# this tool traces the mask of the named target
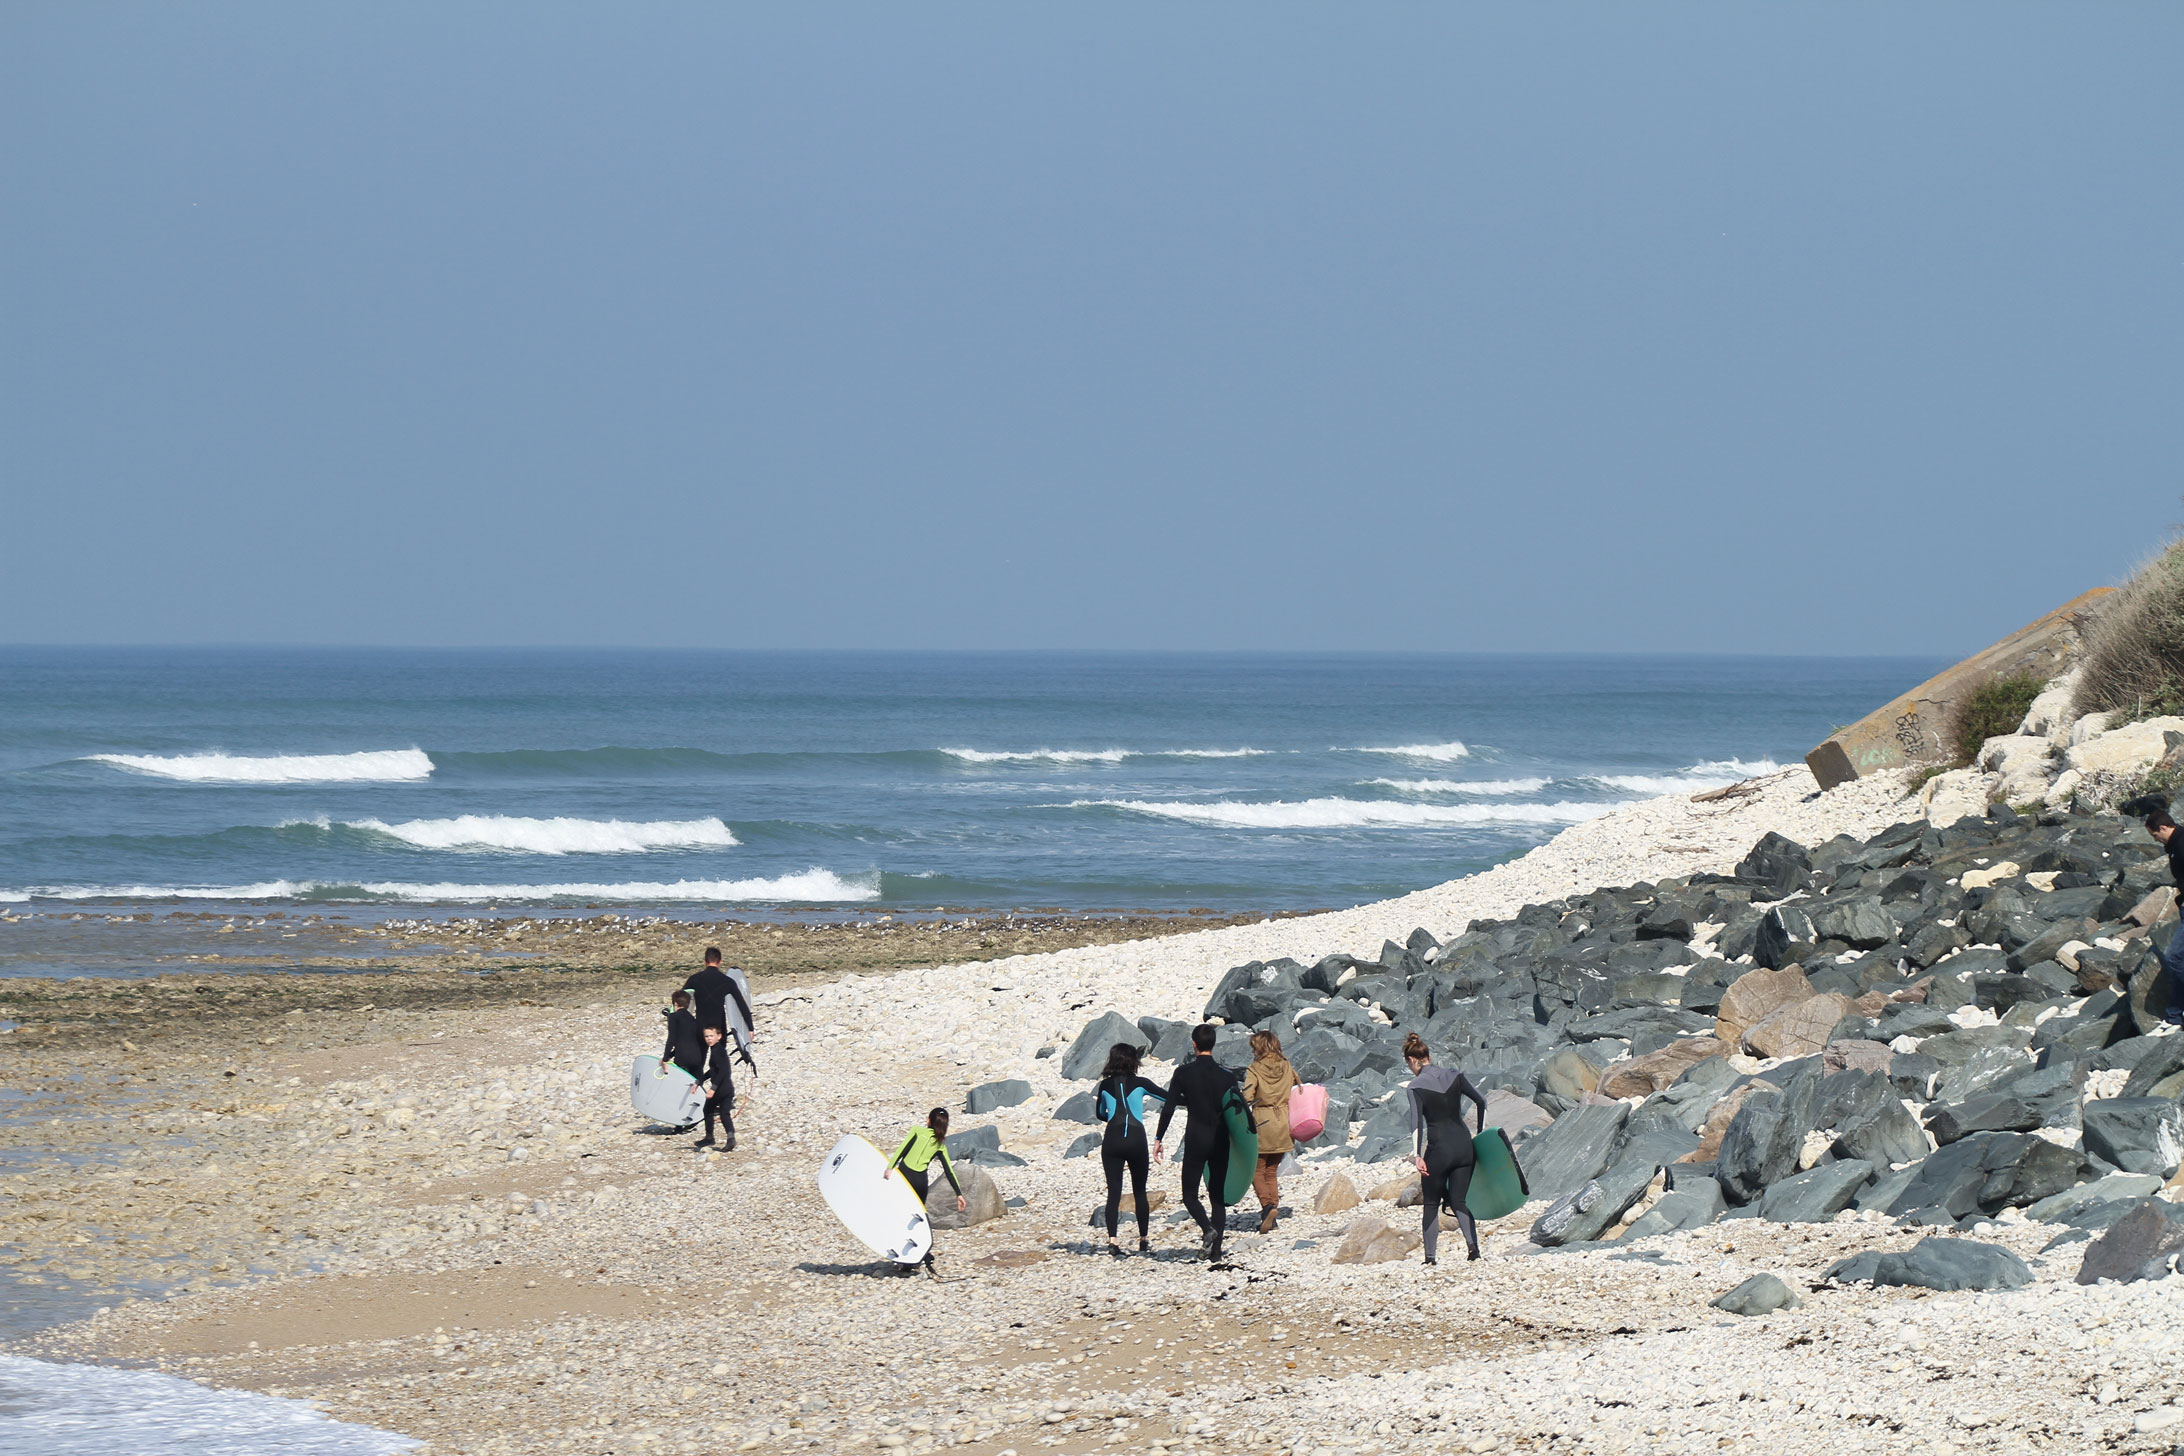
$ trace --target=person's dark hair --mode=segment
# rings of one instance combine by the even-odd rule
[[[1404,1041],[1402,1051],[1406,1058],[1424,1062],[1431,1060],[1430,1049],[1419,1035],[1414,1031],[1407,1034]]]
[[[2135,797],[2120,805],[2119,810],[2124,814],[2140,818],[2145,828],[2150,832],[2162,827],[2175,827],[2169,802],[2159,796],[2150,794]]]
[[[1111,1048],[1102,1074],[1103,1078],[1125,1078],[1136,1075],[1141,1063],[1141,1050],[1130,1042],[1117,1042]]]
[[[950,1113],[945,1107],[934,1107],[929,1113],[927,1121],[928,1128],[937,1134],[943,1134],[950,1121]]]
[[[1201,1023],[1193,1028],[1191,1035],[1192,1044],[1196,1050],[1203,1052],[1209,1051],[1214,1047],[1216,1039],[1216,1029],[1209,1023]]]
[[[689,991],[677,989],[671,996],[671,1004],[678,1009],[687,1009],[691,1002],[691,997]]]
[[[720,1024],[708,1022],[701,1026],[701,1037],[708,1034],[716,1038],[725,1038],[725,1030]]]
[[[709,965],[718,964],[722,958],[722,953],[718,947],[708,947],[704,953],[704,962]]]

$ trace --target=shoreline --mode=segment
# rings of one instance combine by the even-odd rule
[[[657,1035],[651,1005],[508,1006],[488,1024],[450,1007],[373,1013],[385,1036],[324,1079],[242,1068],[219,1089],[233,1166],[117,1165],[107,1206],[239,1190],[294,1263],[252,1284],[127,1308],[14,1346],[22,1354],[149,1364],[216,1385],[319,1396],[340,1419],[416,1434],[436,1453],[913,1449],[1134,1449],[1289,1449],[1298,1430],[1351,1450],[1467,1450],[1507,1423],[1485,1411],[1461,1428],[1388,1437],[1372,1403],[1513,1376],[1556,1391],[1576,1379],[1642,1391],[1657,1361],[1744,1362],[1786,1390],[1875,1377],[1837,1337],[1900,1306],[1893,1294],[1840,1290],[1821,1309],[1726,1324],[1704,1301],[1747,1272],[1814,1275],[1842,1253],[1909,1246],[1913,1232],[1865,1219],[1818,1225],[1725,1224],[1667,1236],[1637,1251],[1513,1259],[1529,1209],[1486,1229],[1487,1260],[1444,1270],[1328,1264],[1350,1214],[1312,1212],[1319,1165],[1286,1183],[1284,1228],[1271,1239],[1237,1236],[1237,1269],[1208,1271],[1158,1210],[1155,1259],[1109,1263],[1083,1224],[1098,1195],[1097,1160],[1061,1157],[1082,1128],[1049,1115],[1071,1085],[1041,1053],[1108,1008],[1193,1019],[1214,978],[1245,959],[1342,951],[1367,957],[1419,925],[1438,933],[1577,890],[1730,867],[1769,828],[1810,843],[1921,816],[1900,783],[1867,781],[1820,797],[1799,768],[1726,801],[1657,800],[1576,827],[1497,869],[1349,911],[987,960],[761,986],[761,1066],[733,1156],[693,1158],[684,1141],[635,1134],[622,1086],[630,1048]],[[886,1139],[934,1101],[959,1103],[965,1087],[1011,1075],[1031,1081],[1031,1101],[980,1118],[1024,1164],[991,1175],[1025,1203],[1005,1218],[940,1237],[946,1283],[887,1279],[818,1204],[808,1171],[842,1131]],[[1896,1429],[1818,1421],[1755,1394],[1782,1450],[1903,1450]],[[1552,1449],[1681,1450],[1593,1431],[1594,1413]],[[1983,1357],[1984,1321],[1934,1329],[1928,1351]],[[2008,1223],[1994,1237],[2037,1263],[2044,1228]],[[2129,1289],[2095,1295],[2121,1327],[2142,1317]],[[293,1221],[320,1249],[296,1259]],[[1781,1341],[1818,1346],[1786,1366]]]

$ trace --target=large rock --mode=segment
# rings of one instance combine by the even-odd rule
[[[1878,896],[1860,896],[1853,899],[1829,902],[1814,911],[1810,918],[1815,932],[1820,938],[1842,941],[1859,950],[1873,950],[1896,938],[1897,926]]]
[[[1627,1241],[1704,1226],[1718,1220],[1728,1207],[1715,1180],[1703,1177],[1686,1176],[1681,1178],[1649,1208],[1627,1226],[1620,1239]]]
[[[2154,1195],[2161,1186],[2161,1179],[2151,1175],[2116,1173],[2072,1188],[2027,1206],[2025,1210],[2027,1217],[2045,1222],[2068,1222],[2087,1209],[2100,1204],[2117,1201],[2134,1201]]]
[[[1610,1153],[1629,1115],[1629,1107],[1620,1103],[1579,1106],[1561,1115],[1553,1124],[1527,1139],[1517,1151],[1532,1197],[1554,1198],[1577,1190],[1606,1170]]]
[[[1553,1116],[1528,1099],[1502,1088],[1494,1088],[1486,1092],[1486,1109],[1483,1120],[1485,1126],[1501,1128],[1512,1140],[1525,1131],[1552,1125]]]
[[[1831,1221],[1836,1214],[1849,1207],[1859,1190],[1870,1181],[1876,1170],[1872,1164],[1859,1160],[1845,1160],[1821,1165],[1768,1186],[1758,1203],[1760,1218],[1786,1223],[1822,1223]]]
[[[1052,1115],[1052,1120],[1059,1120],[1090,1124],[1098,1124],[1100,1120],[1097,1114],[1095,1092],[1084,1091],[1072,1095],[1061,1102]]]
[[[935,1177],[929,1185],[926,1207],[928,1219],[933,1228],[943,1230],[962,1229],[1004,1216],[1007,1210],[1001,1190],[991,1175],[978,1166],[959,1164],[958,1169],[966,1209],[959,1211],[956,1206],[957,1193],[944,1177]]]
[[[1352,1221],[1331,1261],[1338,1264],[1368,1264],[1401,1260],[1423,1244],[1422,1233],[1408,1222],[1393,1228],[1382,1219],[1367,1217]]]
[[[1547,1059],[1540,1071],[1540,1089],[1572,1103],[1578,1102],[1585,1094],[1598,1089],[1604,1055],[1589,1055],[1575,1047],[1565,1047]]]
[[[1060,1074],[1069,1080],[1096,1080],[1104,1069],[1109,1054],[1114,1044],[1126,1042],[1143,1050],[1151,1044],[1145,1034],[1134,1022],[1111,1010],[1088,1023],[1071,1043],[1060,1059]]]
[[[1655,1052],[1612,1064],[1600,1075],[1597,1090],[1606,1096],[1617,1098],[1644,1097],[1668,1088],[1700,1061],[1726,1054],[1732,1049],[1718,1038],[1707,1036],[1677,1040]]]
[[[1757,966],[1771,970],[1786,968],[1814,951],[1818,937],[1804,908],[1796,903],[1776,906],[1763,914],[1754,934],[1751,955]]]
[[[1030,1099],[1033,1091],[1029,1082],[1021,1079],[1009,1079],[980,1085],[970,1089],[966,1096],[965,1111],[974,1115],[1018,1105]]]
[[[2151,1040],[2154,1044],[2139,1057],[2119,1094],[2123,1099],[2152,1097],[2156,1087],[2184,1069],[2184,1035],[2173,1035]]]
[[[1311,1207],[1313,1212],[1319,1214],[1330,1214],[1349,1210],[1359,1206],[1361,1200],[1356,1186],[1346,1174],[1337,1171],[1331,1176],[1314,1197]]]
[[[1739,1316],[1750,1317],[1762,1316],[1780,1309],[1800,1307],[1802,1300],[1782,1279],[1772,1273],[1762,1273],[1748,1279],[1711,1301],[1711,1306]]]
[[[1768,1058],[1790,1058],[1814,1055],[1825,1049],[1834,1027],[1853,1011],[1851,999],[1839,993],[1816,996],[1770,1013],[1745,1030],[1741,1044],[1755,1055]]]
[[[1884,1082],[1888,1095],[1872,1108],[1843,1118],[1836,1123],[1835,1151],[1842,1157],[1869,1161],[1880,1169],[1923,1159],[1930,1150],[1925,1132],[1909,1109],[1893,1093],[1893,1088]]]
[[[2029,1134],[1979,1132],[1940,1149],[1915,1167],[1900,1193],[1890,1200],[1884,1211],[1896,1215],[1938,1210],[1952,1220],[2038,1202],[2076,1184],[2085,1168],[2082,1154]]]
[[[1744,1204],[1757,1200],[1765,1188],[1799,1172],[1807,1136],[1815,1132],[1820,1100],[1819,1077],[1809,1069],[1793,1076],[1781,1092],[1773,1096],[1753,1095],[1744,1102],[1721,1141],[1716,1172],[1725,1196],[1733,1203]]]
[[[2087,776],[2103,774],[2119,777],[2138,774],[2155,765],[2169,750],[2168,734],[2184,733],[2184,717],[2167,716],[2144,719],[2085,738],[2064,751],[2064,766]]]
[[[2157,1098],[2118,1098],[2086,1102],[2081,1113],[2085,1150],[2128,1172],[2166,1176],[2176,1171],[2184,1154],[2184,1106],[2174,1100]]]
[[[1736,867],[1737,878],[1758,882],[1760,895],[1769,900],[1781,900],[1807,887],[1811,873],[1811,853],[1802,845],[1770,830]]]
[[[2041,1112],[2032,1105],[2006,1092],[1980,1094],[1957,1104],[1936,1104],[1928,1108],[1925,1124],[1938,1146],[1945,1146],[1973,1133],[1986,1132],[2026,1132],[2043,1125]]]
[[[2132,1208],[2089,1245],[2075,1280],[2080,1284],[2092,1284],[2102,1279],[2129,1282],[2166,1277],[2184,1246],[2184,1208],[2149,1197]]]
[[[1747,1029],[1774,1012],[1813,998],[1813,988],[1800,969],[1791,967],[1780,970],[1755,970],[1740,977],[1724,991],[1714,1033],[1716,1038],[1732,1044],[1738,1043]]]
[[[1898,1253],[1866,1252],[1837,1262],[1822,1277],[1839,1283],[1862,1282],[1880,1286],[1919,1287],[1939,1291],[2015,1289],[2031,1282],[2032,1272],[2016,1254],[2003,1247],[1962,1239],[1927,1236],[1910,1250]]]
[[[1558,1197],[1534,1223],[1529,1232],[1530,1241],[1542,1247],[1597,1240],[1645,1195],[1658,1170],[1655,1166],[1632,1166],[1604,1179],[1591,1179],[1579,1189]]]
[[[1729,1090],[1713,1103],[1701,1128],[1699,1146],[1680,1161],[1711,1164],[1718,1161],[1720,1148],[1727,1131],[1747,1100],[1754,1094],[1777,1095],[1770,1084],[1749,1082]]]

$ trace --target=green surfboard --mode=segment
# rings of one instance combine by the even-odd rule
[[[1505,1135],[1499,1127],[1487,1127],[1474,1140],[1474,1169],[1465,1202],[1467,1210],[1478,1220],[1500,1219],[1521,1207],[1526,1201],[1527,1191],[1523,1175]]]
[[[1224,1207],[1237,1206],[1251,1185],[1258,1159],[1258,1138],[1254,1121],[1239,1092],[1232,1088],[1223,1099],[1223,1113],[1230,1143],[1228,1164],[1222,1199]]]

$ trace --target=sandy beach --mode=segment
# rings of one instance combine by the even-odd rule
[[[1658,798],[1592,821],[1493,871],[1353,910],[934,966],[853,952],[810,973],[759,968],[760,1077],[746,1084],[734,1154],[694,1155],[688,1137],[646,1135],[626,1102],[629,1056],[658,1046],[658,997],[695,960],[684,940],[644,945],[613,971],[495,973],[501,995],[419,996],[214,1014],[171,1056],[132,1061],[134,1022],[10,1035],[10,1051],[41,1076],[84,1063],[102,1035],[128,1048],[70,1094],[70,1135],[109,1146],[74,1174],[18,1182],[0,1224],[32,1278],[190,1276],[174,1298],[131,1301],[13,1347],[44,1359],[144,1364],[211,1384],[314,1400],[338,1418],[407,1434],[433,1452],[999,1451],[1701,1451],[2168,1450],[2179,1332],[2162,1285],[2075,1287],[2076,1249],[2039,1254],[2052,1231],[2007,1210],[1983,1236],[2024,1256],[2037,1278],[2022,1290],[1974,1295],[1832,1287],[1766,1319],[1733,1320],[1708,1302],[1752,1273],[1775,1272],[1801,1290],[1847,1252],[1908,1248],[1921,1232],[1856,1212],[1824,1224],[1722,1223],[1614,1250],[1517,1254],[1538,1204],[1486,1228],[1481,1262],[1334,1264],[1331,1254],[1359,1212],[1411,1219],[1368,1197],[1401,1168],[1305,1159],[1274,1235],[1235,1234],[1228,1266],[1208,1269],[1177,1211],[1173,1165],[1156,1172],[1155,1255],[1111,1261],[1086,1221],[1102,1195],[1097,1160],[1062,1156],[1082,1128],[1052,1115],[1072,1091],[1051,1054],[1103,1011],[1194,1020],[1221,972],[1248,959],[1374,953],[1419,926],[1446,937],[1476,918],[1593,887],[1729,868],[1770,829],[1809,844],[1919,816],[1893,775],[1820,794],[1801,767],[1718,796]],[[938,1236],[940,1279],[900,1278],[842,1231],[811,1183],[818,1159],[845,1132],[889,1143],[934,1104],[961,1108],[968,1087],[1011,1076],[1032,1084],[1029,1101],[955,1126],[991,1126],[1023,1166],[989,1170],[1011,1204],[1006,1217]],[[1363,1210],[1310,1211],[1337,1170],[1357,1179]],[[474,938],[520,948],[522,933],[479,922]]]

